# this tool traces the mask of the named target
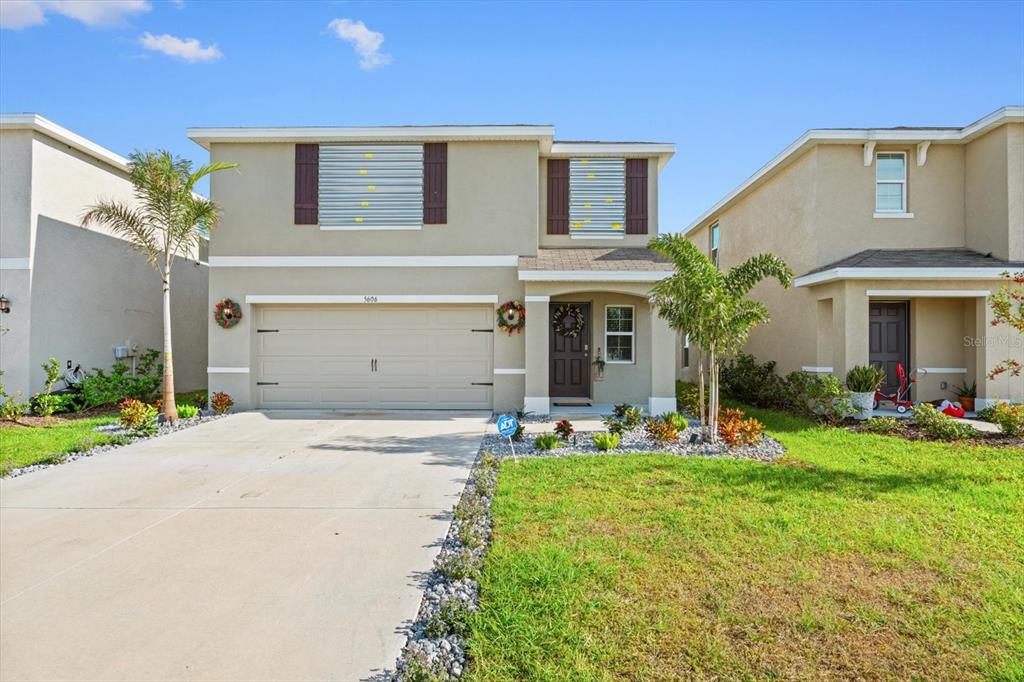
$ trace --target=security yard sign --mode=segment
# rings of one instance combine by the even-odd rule
[[[508,438],[513,457],[517,462],[512,437],[516,432],[519,426],[517,419],[511,415],[506,414],[499,416],[496,425],[497,429],[500,435]]]

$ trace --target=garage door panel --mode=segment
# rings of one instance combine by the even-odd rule
[[[356,355],[366,358],[374,349],[374,335],[365,331],[317,330],[294,331],[290,330],[282,330],[274,333],[261,333],[257,335],[257,352],[261,355],[280,355],[293,356],[297,355],[322,356]]]
[[[335,306],[280,306],[258,307],[257,317],[262,328],[279,330],[256,335],[257,381],[274,383],[278,385],[258,387],[261,406],[268,407],[488,409],[492,403],[492,387],[475,385],[493,381],[493,333],[472,332],[473,329],[492,329],[493,311],[489,306],[448,306],[341,305]]]

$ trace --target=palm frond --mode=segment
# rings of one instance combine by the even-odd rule
[[[154,226],[138,211],[122,203],[113,201],[103,201],[87,208],[81,219],[81,227],[87,227],[94,224],[103,225],[114,234],[125,239],[137,250],[145,254],[150,264],[155,264],[160,250],[156,237]]]
[[[776,279],[784,288],[788,288],[792,285],[794,274],[782,259],[770,253],[762,253],[751,258],[730,270],[724,277],[724,285],[729,294],[736,297],[746,295],[756,284],[765,279],[770,278]]]

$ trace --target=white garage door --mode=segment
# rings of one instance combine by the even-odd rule
[[[259,406],[267,408],[381,408],[490,409],[492,404],[493,358],[493,309],[489,306],[464,306],[342,305],[330,306],[266,305],[257,307],[256,389]]]

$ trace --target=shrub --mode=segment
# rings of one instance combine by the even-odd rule
[[[721,391],[730,398],[755,406],[771,408],[784,407],[786,400],[786,389],[784,380],[775,373],[775,362],[771,361],[761,364],[752,355],[741,353],[721,366],[719,378]]]
[[[644,421],[645,430],[649,437],[657,443],[662,444],[672,441],[675,441],[678,437],[678,432],[674,423],[659,418],[649,417]]]
[[[157,431],[157,418],[158,414],[156,408],[139,400],[132,398],[127,398],[120,403],[120,413],[119,417],[121,425],[138,435],[151,435]]]
[[[554,433],[545,433],[536,437],[534,441],[534,446],[539,450],[547,451],[565,445],[560,439],[558,435]]]
[[[226,414],[234,404],[232,399],[229,394],[222,392],[215,392],[210,398],[210,404],[213,411],[219,415]]]
[[[1019,404],[999,403],[994,408],[992,416],[992,422],[998,424],[1002,429],[1003,433],[1012,436],[1024,436],[1024,404]]]
[[[475,577],[479,569],[479,560],[470,549],[462,549],[437,558],[434,563],[435,569],[444,576],[454,581]]]
[[[683,416],[677,412],[661,414],[659,417],[662,421],[671,422],[677,431],[685,431],[689,424],[688,420]]]
[[[977,435],[976,430],[968,424],[956,420],[948,415],[938,411],[931,403],[923,403],[912,407],[912,413],[911,422],[922,429],[924,433],[933,438],[951,441],[969,439]]]
[[[459,526],[456,536],[461,544],[471,549],[475,549],[481,547],[484,541],[483,535],[477,524],[465,523]]]
[[[684,411],[693,416],[699,416],[700,412],[700,405],[699,386],[677,380],[676,385],[676,396],[677,408]]]
[[[614,416],[622,423],[625,430],[632,430],[640,426],[643,418],[643,409],[639,407],[626,404],[618,404],[614,406]]]
[[[469,633],[469,623],[470,611],[466,603],[457,599],[449,599],[444,602],[428,621],[425,627],[425,633],[429,638],[438,639],[453,635],[465,638]]]
[[[163,365],[157,363],[160,353],[154,349],[149,349],[138,359],[135,377],[130,374],[130,367],[126,364],[118,362],[113,365],[108,375],[100,368],[93,368],[94,374],[86,376],[81,383],[82,397],[86,406],[91,407],[114,404],[128,398],[146,401],[154,397],[162,380]]]
[[[864,393],[873,392],[877,390],[885,378],[885,371],[878,367],[871,365],[862,366],[858,365],[853,367],[847,372],[846,379],[846,387],[851,391],[857,393]]]
[[[0,370],[0,419],[10,421],[14,421],[23,414],[25,407],[17,401],[17,397],[21,395],[20,390],[14,396],[6,394],[6,389],[2,381],[3,370]]]
[[[725,408],[720,412],[718,432],[720,437],[730,446],[741,445],[749,445],[759,442],[763,436],[763,424],[755,418],[746,416],[741,410],[730,408]]]
[[[480,467],[485,471],[494,471],[499,467],[500,461],[498,457],[491,452],[486,451],[481,455],[480,462]]]
[[[602,419],[602,423],[608,431],[610,433],[618,435],[622,433],[626,430],[624,425],[620,420],[613,416],[607,416]]]
[[[896,433],[902,430],[902,425],[900,420],[894,417],[887,416],[873,418],[865,422],[864,426],[864,430],[878,434],[891,434]]]
[[[990,405],[975,411],[975,418],[983,421],[992,422],[994,417],[995,405]]]
[[[836,424],[852,416],[857,411],[849,400],[847,392],[835,376],[818,374],[809,378],[804,385],[804,395],[800,397],[805,411],[812,416],[832,424]]]
[[[619,446],[620,440],[620,435],[617,433],[599,433],[601,432],[593,434],[593,441],[596,448],[601,451],[615,450]]]
[[[566,419],[561,419],[554,427],[554,432],[561,438],[565,440],[569,439],[575,431],[570,421]]]
[[[199,408],[193,404],[185,403],[177,406],[178,417],[182,419],[191,419],[197,417],[199,414]]]

